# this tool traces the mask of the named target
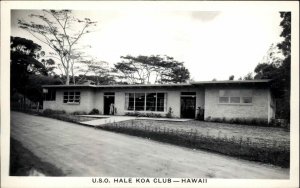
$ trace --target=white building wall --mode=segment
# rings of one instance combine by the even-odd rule
[[[235,118],[259,118],[268,119],[268,114],[269,104],[268,100],[269,96],[269,89],[253,89],[252,104],[220,104],[219,101],[219,89],[217,88],[209,88],[205,89],[205,119],[209,117],[214,118],[221,118],[225,117],[226,119]]]
[[[82,89],[57,89],[56,92],[56,100],[54,101],[43,101],[43,109],[61,110],[65,110],[68,114],[69,113],[77,111],[84,111],[88,113],[89,112],[94,108],[94,96],[95,94],[92,89],[86,89],[80,88]],[[63,93],[66,91],[80,91],[80,103],[78,104],[73,104],[63,103]]]
[[[173,113],[173,117],[180,118],[180,102],[181,92],[196,92],[196,110],[198,106],[204,107],[204,90],[199,88],[183,88],[180,87],[176,88],[146,88],[148,89],[140,88],[120,88],[122,89],[110,88],[101,89],[89,88],[67,89],[57,89],[56,94],[56,101],[44,101],[44,109],[63,110],[67,112],[81,111],[90,112],[94,108],[98,109],[101,115],[103,114],[104,108],[104,92],[115,92],[115,106],[117,109],[116,115],[124,115],[128,112],[133,112],[125,110],[125,93],[142,93],[149,92],[147,93],[156,92],[162,92],[166,93],[166,104],[165,111],[161,112],[145,111],[138,111],[141,113],[155,113],[160,114],[164,117],[168,112],[169,108],[172,108]],[[81,97],[80,104],[69,104],[63,103],[63,91],[81,91]]]

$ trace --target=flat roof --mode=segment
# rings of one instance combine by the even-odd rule
[[[41,87],[48,88],[136,88],[155,87],[178,87],[195,86],[199,86],[218,85],[246,85],[251,84],[268,83],[272,80],[268,79],[264,79],[262,80],[233,80],[213,81],[197,81],[188,83],[184,83],[174,84],[175,83],[169,84],[139,84],[119,85],[118,84],[112,85],[44,85]]]
[[[262,79],[258,80],[230,80],[214,81],[199,81],[191,82],[191,84],[195,85],[199,85],[216,84],[237,84],[254,83],[267,83],[271,81],[271,79]]]

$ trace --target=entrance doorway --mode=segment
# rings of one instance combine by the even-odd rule
[[[181,118],[189,118],[193,119],[195,118],[196,106],[196,93],[194,92],[182,92],[181,99]]]
[[[115,113],[115,108],[114,104],[115,102],[115,98],[114,93],[110,92],[106,93],[104,93],[104,115],[114,115]]]

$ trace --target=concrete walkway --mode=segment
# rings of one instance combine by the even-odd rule
[[[96,116],[100,119],[98,119],[87,121],[81,122],[79,123],[91,126],[96,126],[94,127],[98,126],[105,125],[105,124],[117,122],[130,120],[135,119],[136,119],[135,117],[123,116]],[[90,116],[85,116],[88,117],[92,117]],[[95,117],[94,114],[93,117]]]
[[[119,116],[101,115],[79,115],[82,116],[87,117],[91,117],[100,118],[98,119],[87,121],[81,122],[79,123],[91,126],[99,126],[104,125],[110,123],[119,122],[124,121],[137,119],[140,120],[144,119],[147,120],[166,121],[171,121],[180,122],[189,121],[193,119],[188,119],[170,118],[161,118],[143,117],[125,116]]]

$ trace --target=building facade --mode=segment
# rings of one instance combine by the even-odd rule
[[[222,81],[200,82],[194,82],[187,84],[175,84],[131,85],[47,85],[43,86],[45,95],[43,106],[44,109],[63,110],[70,113],[76,111],[84,111],[88,113],[93,109],[97,109],[103,114],[125,115],[133,112],[159,114],[164,117],[171,109],[173,118],[195,118],[202,110],[204,119],[211,118],[224,118],[228,119],[233,118],[256,118],[265,119],[269,121],[275,116],[275,108],[274,101],[269,86],[270,80],[246,80],[244,81]]]

